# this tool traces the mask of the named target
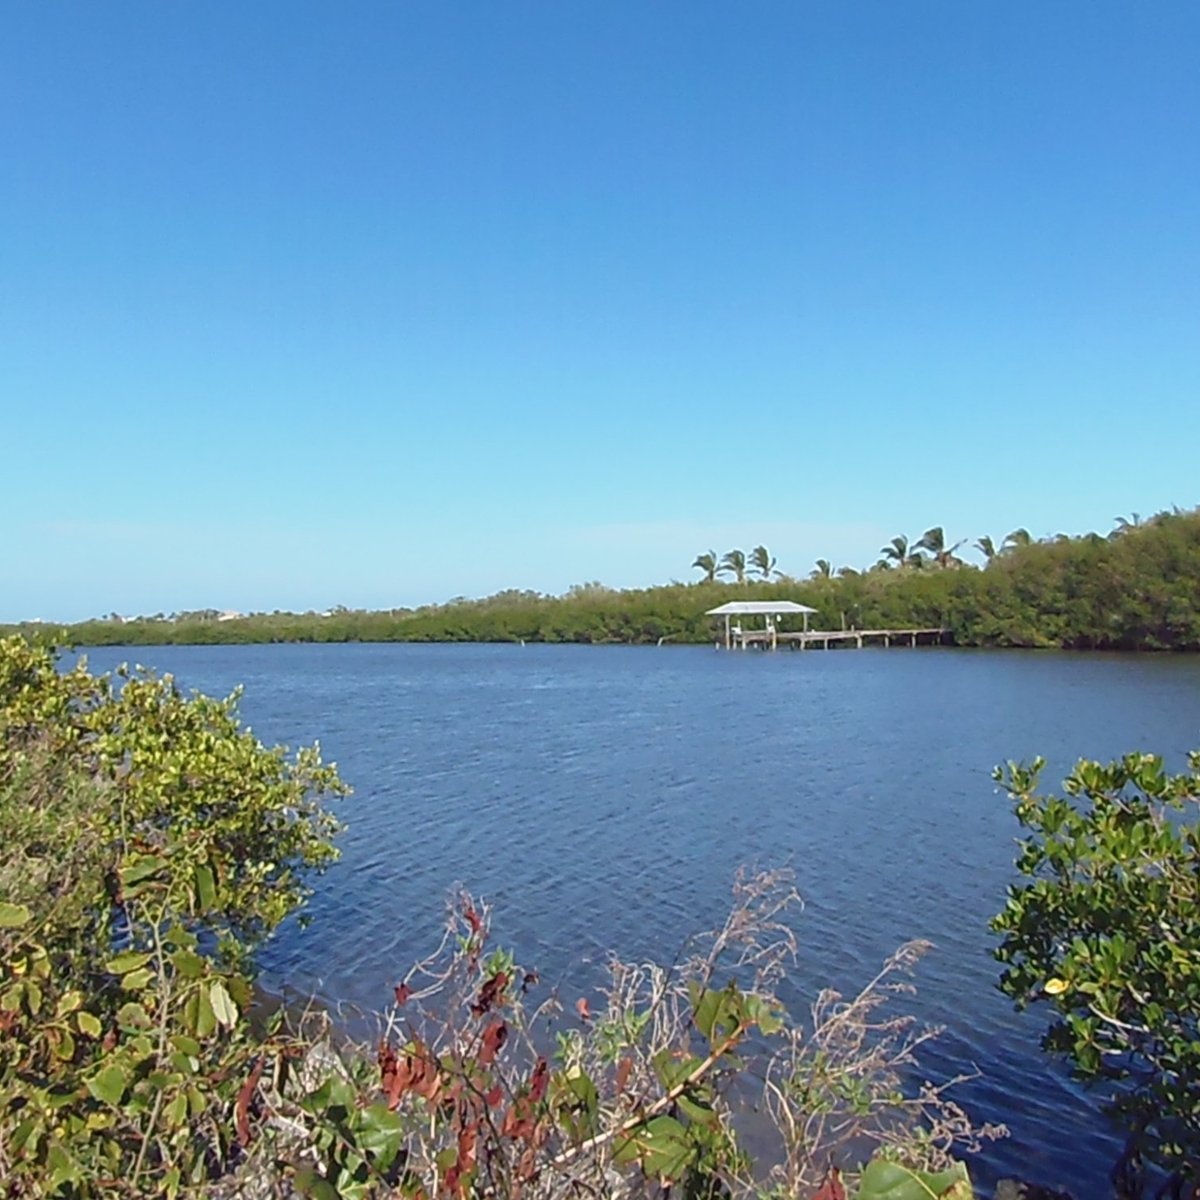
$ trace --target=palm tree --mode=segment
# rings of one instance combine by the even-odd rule
[[[718,568],[718,561],[715,551],[710,550],[697,556],[691,567],[701,569],[704,573],[704,582],[711,583],[715,581]]]
[[[901,568],[909,564],[910,556],[909,542],[906,536],[900,535],[893,538],[889,544],[881,549],[882,560],[889,566]]]
[[[776,559],[770,555],[765,545],[759,545],[752,550],[750,558],[750,570],[758,575],[764,581],[768,581],[772,576],[780,573],[775,569]]]
[[[1133,512],[1129,518],[1121,516],[1114,518],[1116,525],[1114,531],[1114,535],[1121,535],[1141,526],[1143,522],[1139,513]]]
[[[818,559],[815,564],[815,568],[810,574],[810,578],[815,579],[828,579],[833,576],[833,572],[831,562],[825,559]]]
[[[1005,538],[1002,544],[1001,553],[1014,549],[1029,546],[1032,542],[1032,538],[1028,530],[1022,527],[1010,532]]]
[[[984,535],[975,542],[975,546],[984,556],[987,563],[991,563],[998,555],[999,552],[992,538],[988,535]]]
[[[728,552],[723,556],[717,569],[719,573],[727,573],[733,575],[736,583],[741,584],[745,582],[747,562],[745,553],[739,549],[735,549]]]
[[[955,556],[955,551],[964,544],[965,539],[959,541],[950,547],[946,546],[943,527],[939,526],[928,529],[916,544],[916,549],[928,551],[936,563],[943,568],[960,564],[960,560]]]

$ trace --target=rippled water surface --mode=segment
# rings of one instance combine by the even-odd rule
[[[977,1119],[1004,1120],[1013,1132],[972,1166],[983,1181],[1008,1172],[1071,1185],[1079,1196],[1102,1196],[1115,1144],[1083,1095],[1037,1050],[1038,1016],[1016,1016],[995,989],[987,920],[1003,903],[1018,828],[989,774],[1000,760],[1044,754],[1055,782],[1074,760],[1153,748],[1177,764],[1200,742],[1200,660],[1176,657],[1077,656],[931,649],[745,654],[684,647],[352,646],[167,647],[91,653],[97,669],[131,658],[176,674],[183,686],[222,694],[244,683],[243,716],[263,739],[294,745],[318,739],[356,791],[340,810],[347,823],[342,860],[320,883],[309,930],[286,929],[265,962],[270,980],[372,1008],[385,1004],[398,971],[436,939],[448,888],[460,880],[495,902],[497,934],[548,979],[579,981],[610,946],[625,956],[671,956],[684,934],[720,919],[739,863],[792,864],[805,898],[798,986],[860,986],[899,943],[918,936],[936,943],[917,974],[916,1012],[948,1029],[927,1062],[930,1078],[978,1069],[959,1097]]]

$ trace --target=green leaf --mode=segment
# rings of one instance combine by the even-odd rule
[[[179,1092],[167,1104],[164,1109],[164,1116],[169,1128],[179,1128],[184,1125],[187,1115],[187,1097],[185,1093]]]
[[[115,1107],[119,1105],[129,1082],[128,1070],[121,1065],[111,1064],[101,1069],[95,1076],[86,1082],[86,1086],[94,1098]]]
[[[194,993],[185,1010],[185,1017],[189,1018],[194,1031],[199,1038],[206,1038],[216,1029],[216,1019],[209,995],[209,990],[201,987]]]
[[[44,1131],[43,1118],[38,1115],[26,1119],[17,1125],[10,1142],[11,1149],[18,1152],[25,1148],[28,1156],[32,1156],[36,1151],[38,1143]]]
[[[106,965],[106,970],[115,975],[122,976],[142,967],[150,961],[150,954],[136,951],[125,951],[110,960]]]
[[[64,993],[59,999],[55,1012],[56,1017],[66,1016],[81,1007],[84,998],[82,992],[75,990]]]
[[[183,1034],[176,1034],[170,1040],[172,1045],[178,1050],[183,1053],[194,1057],[199,1056],[201,1049],[199,1042],[193,1038]]]
[[[142,856],[133,859],[122,865],[119,872],[122,884],[128,889],[129,885],[138,883],[152,876],[165,868],[167,864],[163,858],[156,856]]]
[[[117,1021],[121,1028],[144,1029],[151,1027],[152,1023],[145,1009],[141,1004],[130,1002],[125,1004],[118,1010]]]
[[[399,1114],[388,1110],[386,1105],[374,1104],[361,1111],[359,1119],[360,1125],[356,1140],[358,1146],[372,1161],[375,1168],[380,1171],[387,1171],[399,1152],[403,1138],[403,1122]]]
[[[594,1083],[590,1076],[580,1069],[576,1073],[567,1075],[567,1087],[576,1099],[588,1113],[593,1113],[597,1111],[599,1102],[598,1093]]]
[[[660,1115],[639,1126],[617,1142],[614,1151],[614,1161],[621,1164],[639,1161],[646,1175],[668,1179],[678,1179],[683,1175],[694,1156],[694,1149],[689,1143],[686,1128],[672,1116]]]
[[[210,987],[209,993],[212,1010],[217,1021],[224,1028],[231,1029],[236,1025],[238,1018],[238,1010],[223,983],[219,980],[213,982]]]
[[[292,1181],[293,1186],[299,1194],[312,1200],[341,1200],[338,1191],[331,1182],[319,1176],[313,1168],[305,1166],[300,1168],[296,1171]]]
[[[668,1048],[657,1054],[652,1061],[655,1073],[662,1085],[669,1090],[683,1081],[702,1064],[702,1060],[693,1056],[681,1058],[676,1058]]]
[[[58,1033],[58,1041],[55,1047],[55,1054],[61,1061],[68,1062],[74,1057],[76,1046],[74,1039],[70,1032],[62,1028]]]
[[[20,928],[29,922],[32,916],[31,912],[26,906],[7,902],[0,902],[0,928]]]
[[[82,1176],[79,1166],[63,1147],[56,1142],[51,1142],[47,1154],[47,1165],[51,1171],[48,1181],[52,1193],[58,1189],[62,1184],[79,1180]]]
[[[974,1195],[965,1166],[960,1163],[947,1171],[936,1173],[915,1171],[896,1163],[876,1158],[871,1161],[863,1173],[857,1200],[973,1200]]]
[[[697,1095],[686,1092],[679,1096],[677,1101],[680,1111],[691,1121],[709,1128],[716,1127],[719,1122],[716,1112],[708,1102]]]
[[[204,972],[204,960],[198,955],[187,949],[175,952],[171,957],[172,964],[179,975],[186,979],[193,980],[201,978]]]
[[[212,870],[206,865],[198,865],[195,872],[196,891],[200,909],[203,912],[212,908],[215,901],[215,883]]]
[[[102,1026],[100,1020],[90,1012],[80,1010],[75,1017],[76,1027],[80,1033],[90,1038],[100,1038],[102,1031]]]
[[[122,987],[128,991],[143,991],[154,978],[154,974],[148,967],[125,974],[122,979]]]

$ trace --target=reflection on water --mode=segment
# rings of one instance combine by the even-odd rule
[[[269,981],[370,1008],[382,1006],[403,966],[436,942],[448,888],[460,880],[495,903],[497,934],[547,979],[581,987],[611,946],[627,957],[673,957],[685,933],[714,925],[726,908],[732,875],[740,863],[791,864],[806,900],[796,992],[861,986],[898,944],[919,936],[936,944],[918,971],[915,1007],[923,1020],[947,1027],[926,1065],[931,1079],[978,1069],[959,1097],[978,1120],[1003,1120],[1013,1133],[972,1165],[981,1180],[1010,1172],[1073,1187],[1080,1196],[1102,1196],[1116,1145],[1086,1097],[1039,1053],[1037,1014],[1018,1018],[995,990],[987,920],[1003,903],[1018,827],[989,777],[996,762],[1044,754],[1054,781],[1074,760],[1152,748],[1181,767],[1186,751],[1200,745],[1200,660],[908,649],[737,655],[685,647],[355,646],[168,647],[91,653],[96,669],[129,659],[174,672],[184,686],[221,694],[244,682],[243,716],[265,741],[319,741],[357,793],[344,806],[343,860],[320,882],[310,929],[286,928],[265,956]]]

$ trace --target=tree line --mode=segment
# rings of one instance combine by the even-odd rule
[[[937,526],[912,543],[900,535],[882,548],[879,561],[865,570],[833,570],[826,559],[804,580],[781,573],[766,548],[696,556],[701,580],[619,591],[593,581],[558,597],[514,589],[481,599],[386,611],[331,610],[323,614],[258,614],[227,621],[196,615],[173,620],[86,621],[70,627],[40,627],[46,632],[79,645],[298,642],[405,642],[707,643],[716,632],[705,611],[731,599],[788,599],[817,609],[811,626],[828,629],[942,627],[954,643],[965,646],[1143,650],[1200,650],[1200,510],[1172,511],[1120,520],[1110,533],[1035,540],[1021,529],[1000,540],[978,539],[983,565],[968,564],[957,553],[966,542],[949,542]]]

